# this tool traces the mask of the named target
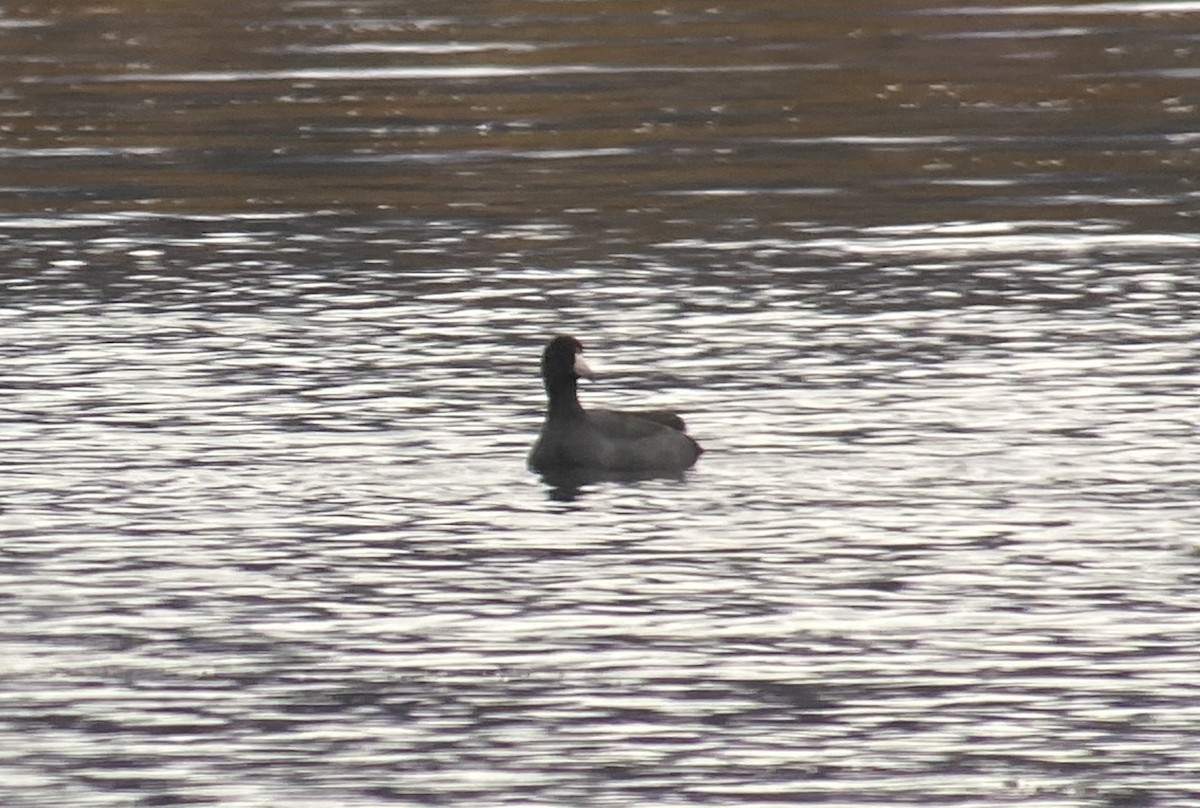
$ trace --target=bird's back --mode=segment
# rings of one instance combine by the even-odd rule
[[[682,431],[683,422],[677,415],[661,411],[647,413],[595,409],[582,412],[582,417],[564,421],[547,421],[529,456],[529,465],[536,469],[579,466],[616,470],[632,470],[649,469],[680,470],[690,467],[702,453],[699,445]]]

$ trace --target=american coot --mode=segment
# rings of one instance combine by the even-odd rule
[[[577,384],[579,377],[594,378],[582,356],[583,346],[572,336],[555,336],[543,351],[541,370],[549,404],[542,430],[528,457],[529,466],[539,472],[578,468],[605,471],[635,472],[680,471],[693,465],[702,451],[699,445],[684,432],[685,426],[679,415],[664,411],[618,411],[603,409],[584,409],[578,401]]]

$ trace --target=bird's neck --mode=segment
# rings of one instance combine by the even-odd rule
[[[546,384],[546,390],[548,397],[548,417],[556,416],[581,417],[584,412],[578,399],[576,379],[558,379]]]

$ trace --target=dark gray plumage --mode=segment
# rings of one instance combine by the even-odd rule
[[[608,471],[681,471],[693,465],[703,450],[685,431],[685,424],[678,415],[665,411],[619,411],[603,409],[584,409],[578,401],[577,379],[593,375],[582,358],[583,345],[571,336],[556,336],[543,351],[541,369],[548,400],[546,415],[541,432],[528,457],[529,467],[541,471],[581,468]]]

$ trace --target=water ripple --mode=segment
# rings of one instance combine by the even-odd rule
[[[264,805],[672,805],[692,803],[1109,807],[1196,804],[1197,512],[1195,198],[1183,2],[898,9],[765,3],[688,10],[517,3],[500,15],[304,0],[203,9],[63,7],[50,18],[6,8],[0,109],[0,433],[0,802],[7,806]],[[587,405],[678,408],[707,453],[678,478],[544,480],[523,467],[544,406],[537,357],[550,333],[578,333],[603,373],[580,390]]]

